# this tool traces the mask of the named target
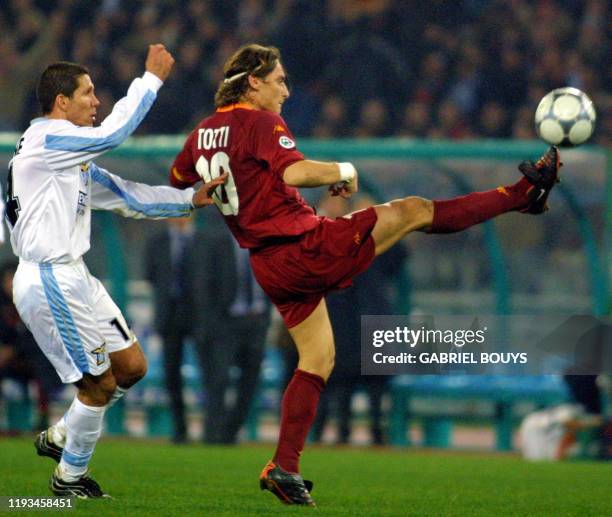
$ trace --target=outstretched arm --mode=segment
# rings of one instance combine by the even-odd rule
[[[92,209],[107,210],[115,212],[125,217],[158,219],[172,217],[184,217],[189,215],[193,209],[207,206],[214,203],[211,196],[214,189],[225,182],[227,175],[223,175],[208,183],[203,184],[196,192],[193,188],[181,190],[165,186],[152,186],[123,179],[91,163],[90,169],[92,182],[91,193],[91,203]]]
[[[286,168],[284,172],[283,179],[288,185],[298,187],[315,187],[329,185],[332,195],[340,195],[345,198],[349,197],[358,190],[358,183],[357,172],[354,166],[350,163],[322,162],[310,160],[302,160],[293,163]]]

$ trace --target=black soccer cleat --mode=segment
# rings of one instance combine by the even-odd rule
[[[34,443],[36,449],[39,456],[46,456],[52,459],[58,463],[60,462],[63,451],[63,448],[57,445],[51,441],[49,435],[48,430],[40,432]]]
[[[559,149],[555,146],[551,146],[547,151],[537,162],[529,161],[522,162],[518,167],[521,172],[533,186],[528,192],[528,197],[529,201],[526,207],[520,211],[524,213],[539,214],[545,212],[548,208],[547,200],[550,192],[556,183],[560,182],[559,175],[559,169],[563,165],[560,161]]]
[[[316,504],[310,494],[313,487],[313,483],[307,480],[303,480],[301,475],[287,472],[270,460],[264,468],[260,476],[260,486],[261,490],[268,490],[274,494],[279,500],[286,504],[294,504],[314,507]]]
[[[111,496],[103,492],[98,483],[87,475],[85,475],[75,481],[66,481],[57,476],[55,471],[49,483],[50,490],[57,496],[73,496],[82,499],[111,498]]]

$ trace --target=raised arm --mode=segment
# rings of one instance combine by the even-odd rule
[[[345,198],[349,197],[358,190],[358,183],[357,172],[354,166],[350,163],[322,162],[310,160],[302,160],[293,163],[286,168],[283,175],[283,179],[288,185],[298,187],[315,187],[329,185],[332,195],[340,195]]]
[[[56,124],[52,131],[45,139],[45,158],[51,167],[58,170],[72,167],[79,164],[88,162],[101,154],[118,146],[133,133],[150,109],[163,82],[167,77],[174,62],[172,55],[161,45],[150,45],[143,76],[132,81],[126,96],[116,103],[112,111],[98,127],[78,126],[66,121]]]

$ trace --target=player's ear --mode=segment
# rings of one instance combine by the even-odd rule
[[[258,90],[260,86],[261,82],[261,79],[257,77],[252,75],[248,75],[248,77],[249,87],[253,89],[254,90]]]
[[[59,110],[62,111],[66,111],[67,109],[68,104],[69,100],[69,97],[65,96],[65,95],[61,93],[56,96],[54,104],[54,108]]]

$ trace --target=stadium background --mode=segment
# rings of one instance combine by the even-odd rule
[[[464,234],[434,238],[417,235],[406,240],[410,250],[397,303],[404,310],[451,314],[477,311],[504,314],[536,313],[609,315],[610,264],[612,257],[612,189],[611,154],[612,100],[608,3],[599,0],[485,1],[314,0],[136,1],[106,0],[101,2],[12,0],[0,3],[0,161],[7,163],[20,132],[37,113],[34,92],[36,77],[46,64],[60,57],[88,65],[100,99],[99,120],[108,113],[134,76],[141,74],[147,43],[161,41],[172,51],[178,62],[149,115],[130,142],[98,162],[125,178],[155,184],[165,184],[168,166],[190,128],[213,108],[212,101],[224,60],[242,43],[256,41],[280,47],[289,76],[292,95],[283,114],[298,139],[298,147],[312,158],[354,161],[364,178],[364,187],[379,200],[410,194],[443,198],[514,181],[518,160],[537,157],[546,147],[535,139],[532,119],[538,100],[552,88],[568,85],[583,89],[593,98],[598,114],[597,129],[588,147],[563,152],[564,184],[553,196],[553,210],[544,217],[533,218],[514,214]],[[151,290],[143,279],[142,260],[145,237],[164,223],[125,220],[110,214],[94,214],[91,251],[86,258],[93,273],[106,281],[115,299],[126,309],[152,363],[148,378],[126,401],[129,410],[146,407],[161,424],[148,430],[154,435],[169,431],[161,416],[164,402],[159,361],[160,341],[151,331]],[[488,425],[493,408],[486,404],[445,401],[444,410],[460,416],[482,418]],[[185,365],[192,405],[200,395],[195,367]],[[272,350],[263,371],[272,384],[279,364]],[[10,245],[0,247],[0,260],[11,257]],[[262,402],[266,409],[274,406],[274,394]],[[315,204],[321,192],[311,191],[307,198]],[[129,428],[136,435],[146,434],[146,427]],[[3,390],[5,409],[12,393]],[[519,407],[523,414],[536,403]]]

